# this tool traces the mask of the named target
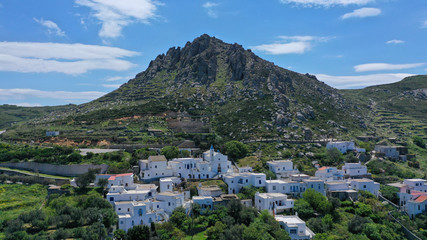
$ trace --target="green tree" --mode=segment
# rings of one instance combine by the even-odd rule
[[[126,240],[126,233],[125,231],[121,229],[116,229],[118,230],[114,231],[114,239],[121,240]]]
[[[165,156],[168,160],[178,157],[180,152],[179,151],[178,147],[174,146],[166,146],[161,149],[160,153]]]
[[[76,178],[76,184],[81,188],[86,188],[90,183],[94,182],[95,178],[96,178],[96,174],[99,173],[99,169],[89,169],[88,172],[85,173],[80,175]]]
[[[318,192],[313,189],[309,188],[311,189],[307,189],[302,195],[304,200],[305,200],[310,204],[313,209],[317,210],[319,206],[323,201],[327,201],[325,196]]]
[[[239,159],[244,158],[247,154],[249,149],[248,148],[245,144],[239,141],[233,140],[234,141],[230,141],[225,144],[225,152],[231,159],[235,161]]]
[[[105,189],[107,187],[108,183],[108,179],[104,178],[100,178],[97,183],[97,186],[101,187]]]
[[[332,148],[327,150],[327,160],[328,160],[327,164],[330,165],[335,165],[339,164],[342,160],[342,153],[336,148]]]
[[[133,240],[146,240],[150,239],[150,230],[148,226],[142,225],[138,225],[129,229],[127,233],[127,238]]]
[[[415,144],[421,148],[426,148],[426,144],[423,138],[422,138],[418,136],[413,136],[413,139],[412,137],[414,144]]]
[[[207,230],[207,240],[215,240],[220,239],[223,233],[225,228],[226,228],[226,225],[219,221],[217,222],[216,222],[214,226],[209,227]]]
[[[297,199],[295,202],[294,206],[294,210],[298,215],[300,217],[305,220],[309,219],[310,218],[314,215],[314,210],[310,204],[309,202],[308,202],[304,199]]]
[[[178,207],[177,209],[176,207],[172,214],[170,218],[170,222],[176,227],[181,230],[183,230],[183,226],[186,219],[187,219],[187,214],[186,216],[185,209],[182,207]]]
[[[66,160],[68,161],[66,162],[73,163],[80,163],[82,159],[82,158],[81,154],[77,153],[78,152],[75,152],[71,153],[71,154],[67,156]]]
[[[348,230],[353,233],[361,233],[364,228],[364,225],[368,222],[365,218],[358,215],[355,215],[348,223]]]

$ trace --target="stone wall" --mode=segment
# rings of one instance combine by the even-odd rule
[[[100,173],[105,173],[109,166],[105,164],[97,165],[89,164],[85,164],[77,165],[79,164],[71,165],[58,165],[42,163],[32,162],[19,162],[17,163],[1,163],[0,166],[11,168],[18,169],[26,170],[34,172],[38,171],[40,173],[55,175],[64,176],[77,176],[81,174],[85,173],[90,169],[101,169]]]

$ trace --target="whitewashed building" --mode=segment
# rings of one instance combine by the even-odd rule
[[[127,188],[134,185],[134,174],[132,173],[125,173],[123,174],[97,174],[95,179],[95,183],[98,184],[100,178],[101,179],[107,179],[108,181],[107,189],[108,188],[110,188],[112,186],[123,186],[126,188]]]
[[[355,150],[355,143],[351,141],[338,141],[336,142],[328,142],[326,146],[327,149],[337,148],[340,152],[344,154],[345,153],[348,151],[352,151]]]
[[[358,191],[362,190],[363,191],[367,191],[377,196],[379,195],[380,185],[380,184],[370,179],[362,178],[364,179],[351,179],[350,181],[350,185],[352,189]]]
[[[169,165],[168,167],[168,162],[164,155],[160,155],[158,156],[150,156],[149,155],[148,160],[141,160],[139,161],[140,171],[140,175],[141,179],[146,180],[168,177],[173,176],[173,172],[171,167]]]
[[[149,184],[146,188],[142,187],[140,187],[133,189],[128,189],[128,190],[123,186],[111,186],[106,196],[108,201],[113,205],[117,202],[124,201],[142,201],[155,197],[155,196],[157,192],[157,186],[153,185],[154,184]]]
[[[261,193],[257,192],[255,195],[255,207],[260,211],[264,210],[268,210],[270,213],[274,213],[274,214],[285,211],[286,210],[292,209],[294,206],[294,200],[292,199],[288,199],[288,197],[286,194],[278,193]]]
[[[298,177],[294,177],[289,179],[271,180],[266,180],[266,191],[269,193],[281,193],[290,195],[298,197],[308,189],[312,189],[324,195],[326,194],[325,185],[324,181],[320,179],[312,177],[306,177],[307,175],[302,176],[298,175]]]
[[[398,195],[400,199],[399,204],[403,210],[407,212],[410,217],[412,218],[417,214],[425,211],[425,204],[426,200],[424,199],[427,194],[427,180],[421,179],[406,179],[402,182],[389,184],[387,185],[399,188]],[[424,205],[424,210],[423,208]]]
[[[290,216],[276,215],[275,217],[276,221],[278,221],[281,227],[282,228],[288,232],[291,239],[294,240],[300,240],[313,239],[315,235],[314,232],[309,229],[306,225],[306,223],[297,216]]]
[[[180,178],[176,177],[170,177],[166,178],[161,178],[159,181],[160,188],[160,192],[173,192],[175,187],[182,182]]]
[[[175,158],[168,162],[164,156],[151,156],[146,160],[140,160],[141,178],[145,180],[149,180],[159,178],[175,176],[176,177],[190,179],[204,179],[215,178],[221,175],[234,172],[233,171],[232,165],[227,156],[215,151],[212,145],[210,150],[203,153],[203,158]]]
[[[325,166],[320,168],[315,172],[315,177],[317,177],[321,179],[326,182],[331,181],[336,181],[343,180],[344,178],[344,172],[341,170],[339,170],[335,167],[329,167]]]
[[[353,178],[354,177],[370,177],[370,173],[367,172],[367,166],[363,165],[359,162],[360,163],[345,163],[345,164],[342,168],[343,173],[344,171],[344,176],[347,177]]]
[[[205,196],[218,197],[222,195],[223,193],[221,188],[215,185],[207,186],[201,186],[201,185],[197,188],[198,192],[198,195],[201,196]]]
[[[405,209],[408,214],[411,217],[409,218],[414,218],[417,214],[426,213],[427,213],[427,194],[424,193],[412,200],[410,200],[408,201]]]
[[[273,161],[268,161],[267,164],[268,168],[269,166],[269,170],[276,174],[277,177],[285,177],[283,178],[289,177],[294,174],[298,174],[299,172],[299,170],[294,168],[293,166],[293,162],[290,160],[275,160]]]
[[[228,193],[231,194],[238,194],[242,187],[253,185],[251,186],[258,187],[265,187],[266,183],[266,175],[263,173],[230,173],[232,174],[223,175],[223,179],[224,181],[228,186]]]
[[[200,205],[201,211],[202,212],[204,212],[206,210],[212,210],[213,208],[214,202],[212,197],[210,196],[194,196],[193,195],[191,203]]]
[[[160,202],[160,208],[164,210],[167,214],[172,214],[173,210],[178,207],[184,206],[185,202],[184,192],[163,192],[157,194],[155,199]]]
[[[119,220],[118,227],[123,230],[126,231],[133,227],[137,225],[146,225],[150,226],[151,222],[156,222],[160,221],[165,220],[161,213],[157,213],[150,208],[151,202],[124,201],[115,203],[115,210],[118,216]]]

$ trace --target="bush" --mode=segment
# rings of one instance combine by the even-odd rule
[[[418,136],[415,136],[412,138],[414,143],[415,144],[419,147],[422,148],[426,148],[426,144],[423,138],[422,138]]]

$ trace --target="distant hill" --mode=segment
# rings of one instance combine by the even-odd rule
[[[15,124],[27,121],[35,118],[39,118],[44,116],[55,111],[64,110],[74,105],[57,106],[51,107],[22,107],[13,105],[9,105],[5,104],[6,105],[0,105],[0,130],[8,128]]]
[[[412,76],[395,83],[373,86],[362,89],[352,90],[340,90],[343,96],[356,103],[364,105],[371,108],[378,107],[410,116],[426,123],[427,117],[427,75],[419,75],[417,76]]]
[[[317,80],[315,76],[297,73],[277,66],[257,56],[252,52],[237,44],[229,44],[205,34],[188,43],[183,47],[173,47],[150,63],[147,69],[116,90],[100,98],[88,103],[71,107],[64,111],[53,112],[29,122],[26,127],[11,129],[4,137],[12,139],[19,139],[23,136],[42,135],[45,128],[62,130],[62,136],[79,141],[89,138],[96,142],[105,139],[115,142],[136,143],[151,141],[147,136],[153,133],[153,129],[160,130],[160,135],[177,136],[184,134],[208,134],[227,139],[252,139],[262,137],[273,137],[303,139],[305,127],[311,130],[316,138],[345,134],[367,128],[364,110],[346,99],[339,91]]]

